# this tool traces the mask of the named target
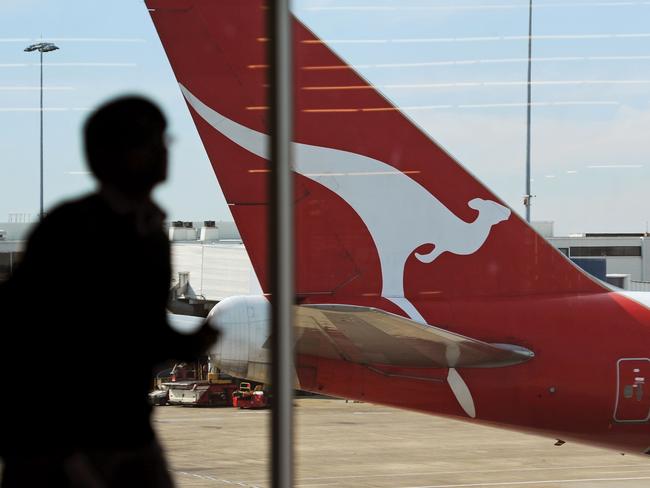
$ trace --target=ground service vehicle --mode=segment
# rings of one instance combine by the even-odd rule
[[[209,372],[207,357],[192,363],[177,363],[170,372],[170,381],[162,381],[158,388],[149,394],[150,402],[154,405],[168,405],[215,406],[228,406],[232,404],[232,394],[237,388],[235,381],[229,376],[217,371]]]
[[[257,408],[267,408],[269,405],[269,399],[267,394],[264,389],[263,385],[257,385],[253,388],[251,388],[251,384],[247,382],[241,382],[239,388],[239,389],[232,393],[232,401],[233,407],[236,407],[244,409]]]

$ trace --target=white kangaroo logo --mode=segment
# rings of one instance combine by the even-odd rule
[[[382,277],[382,296],[396,304],[412,319],[423,323],[427,323],[412,303],[404,297],[404,269],[408,258],[422,245],[431,244],[435,247],[426,254],[415,253],[416,259],[429,264],[445,252],[461,255],[473,254],[483,245],[490,233],[492,226],[511,217],[511,210],[493,201],[476,198],[469,201],[467,206],[480,212],[471,224],[460,219],[427,190],[413,179],[384,162],[362,155],[341,150],[298,143],[293,143],[296,172],[326,187],[338,195],[352,207],[366,225],[376,246],[380,261]],[[205,121],[230,140],[257,156],[268,159],[268,136],[226,118],[203,103],[181,84],[183,94],[191,106]],[[471,417],[475,416],[473,401],[466,386],[456,371],[450,368],[449,383],[461,405]]]
[[[473,254],[484,244],[493,225],[508,219],[512,211],[498,203],[478,198],[470,200],[467,206],[480,212],[474,222],[468,223],[459,218],[416,181],[388,164],[372,158],[341,150],[298,143],[294,143],[295,171],[319,183],[337,194],[353,208],[367,226],[379,254],[382,276],[382,296],[392,301],[405,311],[412,319],[427,323],[418,311],[404,296],[403,284],[405,264],[410,255],[419,247],[426,244],[434,245],[433,250],[426,254],[414,253],[418,260],[429,264],[445,252],[461,255]],[[262,158],[268,158],[268,136],[230,120],[204,104],[181,84],[183,95],[199,115],[217,130],[235,143]]]

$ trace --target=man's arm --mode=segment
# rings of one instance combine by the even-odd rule
[[[188,362],[194,360],[198,357],[207,353],[211,345],[215,343],[219,336],[219,332],[210,326],[207,320],[203,322],[200,328],[192,334],[185,334],[175,331],[168,323],[165,315],[165,324],[160,334],[160,341],[161,347],[156,351],[157,355],[156,360],[160,362],[166,360],[171,359]]]

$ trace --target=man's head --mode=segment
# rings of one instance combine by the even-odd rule
[[[161,111],[155,104],[141,97],[131,96],[117,99],[104,104],[89,117],[84,126],[85,152],[89,168],[102,185],[110,186],[131,196],[145,196],[159,183],[165,180],[167,175],[167,150],[164,138],[166,121]]]

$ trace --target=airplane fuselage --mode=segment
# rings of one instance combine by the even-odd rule
[[[527,296],[498,299],[414,302],[426,317],[440,317],[436,325],[461,334],[477,337],[486,342],[518,344],[534,352],[535,358],[522,364],[500,368],[464,368],[459,371],[472,394],[476,407],[476,420],[549,435],[554,438],[581,440],[630,452],[644,452],[650,448],[650,351],[646,348],[650,340],[650,309],[616,292],[586,296],[545,297],[537,298]],[[420,411],[467,418],[446,385],[446,370],[393,368],[388,366],[373,368],[337,361],[298,356],[298,374],[303,388],[338,396],[409,408]]]
[[[618,291],[579,296],[520,297],[446,300],[431,298],[413,302],[424,315],[437,318],[435,325],[456,333],[479,338],[487,343],[519,345],[533,352],[534,358],[521,364],[502,367],[457,368],[473,399],[476,412],[474,420],[467,415],[450,389],[448,368],[432,367],[403,367],[378,363],[359,364],[350,361],[297,354],[296,369],[300,388],[308,391],[442,415],[540,434],[555,439],[580,441],[610,447],[624,452],[641,453],[650,448],[650,388],[646,385],[650,377],[650,354],[646,346],[650,341],[650,309]],[[215,320],[225,334],[213,353],[218,365],[235,375],[261,381],[267,381],[270,359],[266,345],[269,334],[268,314],[243,309],[230,320]],[[390,308],[391,302],[380,299],[376,306]],[[327,297],[315,297],[310,299],[323,304]],[[250,316],[258,317],[248,329],[247,321]]]

